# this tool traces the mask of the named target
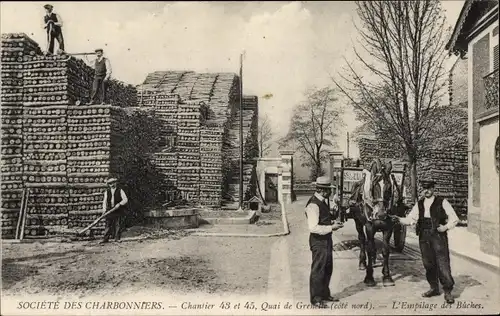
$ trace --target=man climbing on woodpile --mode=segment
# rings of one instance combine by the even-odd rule
[[[44,27],[47,31],[47,54],[54,54],[55,39],[57,39],[59,46],[59,52],[62,53],[64,52],[64,40],[62,32],[62,27],[63,23],[61,18],[59,14],[53,12],[53,6],[47,3],[44,7],[46,11],[44,18]]]
[[[99,48],[95,50],[97,57],[94,62],[90,66],[94,68],[95,72],[92,90],[90,101],[87,105],[98,104],[104,104],[105,100],[106,86],[107,81],[111,78],[112,70],[111,65],[109,59],[103,56],[103,49]]]
[[[106,182],[108,186],[107,190],[104,192],[103,207],[103,213],[113,209],[115,210],[106,216],[105,222],[106,221],[104,234],[103,239],[100,243],[101,244],[107,243],[112,235],[116,241],[119,242],[121,237],[122,222],[125,215],[125,206],[128,202],[128,199],[124,191],[117,184],[118,180],[115,178],[109,178]]]

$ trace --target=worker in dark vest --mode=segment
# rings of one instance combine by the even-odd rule
[[[309,244],[312,255],[312,261],[310,279],[310,296],[311,304],[318,308],[328,308],[325,302],[330,301],[339,301],[332,297],[330,291],[329,286],[333,269],[333,249],[332,232],[342,227],[342,223],[334,223],[332,212],[329,203],[329,198],[332,192],[332,186],[329,177],[318,177],[316,183],[316,191],[307,203],[305,211],[310,234],[309,239]]]
[[[92,66],[95,71],[94,80],[92,88],[91,99],[88,105],[95,104],[104,104],[105,100],[106,82],[110,79],[112,71],[111,65],[109,59],[103,56],[103,49],[98,49],[94,50],[97,56]]]
[[[108,211],[113,210],[106,218],[106,223],[104,235],[103,239],[100,243],[102,244],[108,242],[110,237],[113,236],[115,241],[119,241],[121,236],[122,220],[125,213],[124,206],[128,203],[128,199],[124,191],[117,184],[117,178],[111,178],[106,181],[108,187],[104,194],[103,205],[103,213]]]
[[[424,297],[440,296],[439,287],[440,280],[445,295],[444,297],[447,304],[454,304],[454,299],[451,293],[454,286],[454,282],[451,272],[447,231],[454,228],[457,224],[459,220],[453,208],[447,200],[434,194],[435,181],[424,180],[420,182],[425,196],[417,202],[409,213],[406,218],[393,216],[394,219],[404,225],[411,225],[416,224],[416,232],[419,236],[419,243],[424,267],[426,271],[426,277],[431,289],[421,295]]]
[[[62,32],[62,27],[63,23],[61,18],[59,14],[53,12],[53,6],[47,3],[44,7],[46,11],[44,18],[44,27],[47,32],[47,44],[48,42],[47,54],[54,54],[55,39],[57,39],[60,53],[64,53],[64,40]]]

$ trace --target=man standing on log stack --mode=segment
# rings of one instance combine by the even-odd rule
[[[312,254],[312,261],[310,279],[310,300],[314,307],[321,308],[328,308],[324,301],[338,301],[331,296],[329,286],[333,269],[333,250],[332,231],[337,230],[343,226],[342,224],[334,223],[332,212],[328,203],[328,200],[332,192],[332,185],[328,176],[318,177],[316,183],[316,191],[306,204],[306,214],[308,226],[310,232],[309,243]]]
[[[450,304],[454,304],[454,299],[451,293],[454,285],[454,281],[451,272],[449,251],[447,231],[454,228],[457,224],[459,220],[453,208],[448,201],[444,198],[434,195],[434,190],[435,182],[431,180],[421,181],[421,185],[424,191],[424,198],[419,200],[405,218],[401,217],[393,216],[394,220],[398,221],[404,225],[412,225],[416,223],[416,232],[419,237],[419,244],[427,280],[430,285],[430,290],[422,294],[423,297],[430,297],[440,295],[439,288],[439,282],[441,282],[445,295],[444,296],[446,303]]]
[[[106,181],[108,188],[104,193],[103,206],[103,213],[113,209],[116,209],[108,215],[105,220],[106,224],[103,239],[100,243],[101,244],[107,243],[112,235],[116,241],[119,242],[121,235],[122,218],[125,214],[124,210],[124,206],[128,203],[128,199],[125,193],[117,184],[117,178],[111,178]]]
[[[104,104],[105,99],[106,82],[110,79],[112,71],[111,65],[109,59],[103,56],[103,49],[100,48],[95,50],[97,57],[95,60],[93,65],[91,65],[95,71],[94,80],[92,90],[91,99],[88,105],[97,104]],[[99,99],[98,103],[95,99]]]
[[[47,54],[54,54],[54,50],[55,40],[57,39],[59,46],[59,50],[61,53],[64,52],[64,40],[62,32],[62,24],[63,26],[62,20],[59,14],[53,12],[53,6],[47,3],[44,7],[46,11],[46,15],[44,17],[44,27],[47,31],[47,39],[48,43]]]

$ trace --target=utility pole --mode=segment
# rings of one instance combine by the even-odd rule
[[[349,146],[350,142],[349,137],[349,132],[347,132],[347,156],[348,160],[350,158],[349,155]]]
[[[243,54],[240,54],[240,70],[239,74],[240,78],[240,86],[239,109],[239,117],[240,127],[239,131],[240,139],[240,155],[239,186],[239,209],[242,210],[243,208],[243,143],[244,145],[243,138],[243,82],[242,78],[243,72]]]

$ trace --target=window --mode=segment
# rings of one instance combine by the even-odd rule
[[[490,43],[490,71],[492,72],[498,69],[499,67],[499,50],[498,43],[499,45],[498,36],[499,27],[497,25],[490,34],[491,38]]]

